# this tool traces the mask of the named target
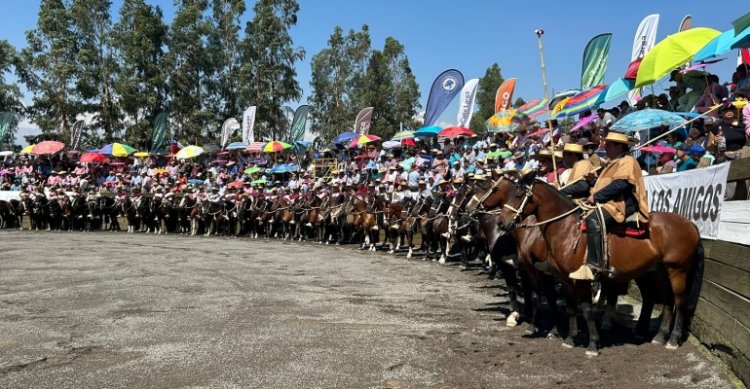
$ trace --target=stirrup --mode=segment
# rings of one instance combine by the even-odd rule
[[[448,239],[450,237],[450,233],[448,232],[443,232],[445,233],[441,233],[441,237]]]
[[[590,265],[585,262],[580,268],[573,272],[569,274],[570,279],[579,280],[592,281],[596,278],[594,274]]]

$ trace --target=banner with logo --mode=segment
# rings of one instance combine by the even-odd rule
[[[242,142],[249,144],[255,142],[254,126],[256,117],[257,106],[251,106],[243,113],[242,130]]]
[[[241,127],[239,122],[234,118],[228,118],[223,124],[221,130],[221,146],[223,150],[228,143],[229,140],[234,133]]]
[[[505,80],[499,87],[496,93],[495,102],[495,113],[497,113],[506,110],[511,107],[512,98],[516,82],[516,78],[510,78],[512,79]]]
[[[586,90],[602,83],[608,62],[608,56],[611,44],[612,33],[605,33],[596,36],[589,41],[584,51],[582,66],[581,89]]]
[[[10,132],[10,128],[14,125],[15,121],[15,114],[8,112],[0,114],[0,144],[2,144],[7,136]]]
[[[659,19],[659,14],[652,14],[645,17],[638,26],[634,39],[631,55],[631,64],[643,58],[655,45]],[[628,94],[628,99],[631,105],[634,105],[640,98],[640,88],[632,90]]]
[[[694,222],[698,228],[701,237],[707,239],[718,239],[720,215],[727,183],[727,179],[730,163],[723,163],[718,165],[704,168],[690,170],[683,172],[645,177],[645,182],[648,194],[649,205],[652,212],[669,212],[679,214]]]
[[[460,71],[453,69],[449,69],[439,75],[433,83],[428,97],[423,126],[430,126],[435,124],[440,116],[453,99],[460,91],[464,85],[464,77]]]
[[[154,130],[152,136],[151,147],[150,151],[155,152],[163,146],[168,128],[168,115],[165,111],[156,116],[154,126]]]
[[[297,141],[302,141],[305,133],[307,119],[310,109],[309,105],[302,105],[298,107],[294,113],[289,132],[289,144]]]
[[[71,142],[70,146],[72,150],[77,150],[80,145],[80,141],[82,136],[83,129],[86,124],[84,120],[78,120],[73,124],[71,131]]]
[[[457,126],[469,128],[471,119],[474,111],[475,101],[479,79],[475,78],[466,82],[459,95],[460,97],[459,108],[457,116]]]
[[[372,116],[374,108],[372,107],[368,107],[361,110],[358,114],[355,120],[355,132],[360,135],[367,135],[370,129]]]

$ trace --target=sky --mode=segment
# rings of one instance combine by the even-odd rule
[[[305,49],[307,55],[297,66],[298,79],[305,95],[300,102],[290,104],[293,108],[306,102],[310,91],[310,58],[324,48],[335,26],[359,30],[363,24],[369,25],[373,48],[382,48],[386,37],[392,36],[403,44],[421,91],[420,102],[424,111],[431,84],[436,76],[446,69],[453,68],[460,70],[466,79],[481,77],[493,63],[498,63],[505,78],[517,77],[514,99],[522,96],[526,101],[543,96],[539,51],[534,29],[544,29],[543,44],[550,92],[579,87],[583,49],[591,38],[602,33],[613,33],[608,67],[604,82],[608,83],[621,76],[629,64],[635,31],[642,18],[651,13],[661,14],[656,43],[668,35],[676,33],[683,17],[688,14],[693,16],[693,26],[709,27],[722,31],[730,29],[732,20],[750,11],[750,4],[745,0],[725,0],[721,2],[686,0],[676,1],[632,0],[628,1],[588,0],[563,1],[435,0],[380,0],[368,2],[347,0],[299,0],[298,24],[290,30],[294,44]],[[0,25],[0,39],[6,39],[18,49],[25,46],[25,32],[35,27],[40,0],[3,0],[4,15],[8,15]],[[736,53],[727,54],[723,62],[710,66],[708,70],[719,75],[721,82],[728,81],[736,62]],[[158,5],[163,9],[166,22],[170,22],[175,12],[173,0],[145,0],[150,4]],[[457,105],[456,100],[441,118],[443,122],[455,121]],[[654,85],[655,92],[662,93],[669,85],[666,78]],[[249,0],[243,23],[252,19],[253,0]],[[114,0],[112,13],[115,19],[122,0]],[[32,98],[27,92],[23,102],[29,102]]]

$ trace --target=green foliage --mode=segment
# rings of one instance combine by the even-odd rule
[[[470,128],[476,132],[481,133],[485,128],[485,123],[491,116],[495,114],[495,98],[497,90],[504,80],[501,74],[501,70],[498,64],[494,63],[491,67],[487,68],[484,76],[479,80],[476,98],[477,108],[475,111],[470,124]]]
[[[12,69],[18,76],[22,71],[21,64],[14,47],[5,40],[0,40],[0,114],[7,112],[12,113],[16,115],[16,119],[9,129],[5,139],[0,139],[0,149],[5,149],[5,145],[12,145],[17,127],[17,120],[20,114],[24,113],[24,108],[20,100],[22,96],[19,87],[17,83],[10,83],[6,81],[6,75],[11,73]]]
[[[513,107],[516,108],[520,107],[527,103],[522,97],[517,97],[513,104]]]

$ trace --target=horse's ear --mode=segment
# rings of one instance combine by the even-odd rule
[[[532,183],[535,179],[537,175],[537,171],[533,169],[529,168],[527,168],[520,172],[520,175],[519,184],[522,184],[527,185]]]

